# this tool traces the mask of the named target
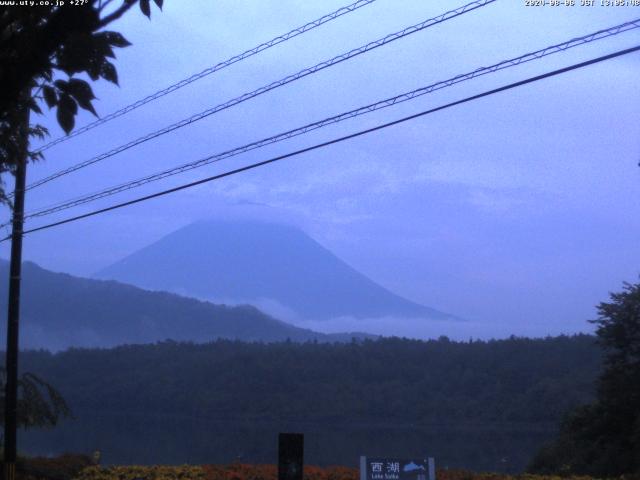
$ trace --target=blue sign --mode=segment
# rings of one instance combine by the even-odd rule
[[[365,457],[363,455],[360,459],[360,480],[435,480],[435,466],[433,458],[421,459],[376,458]]]

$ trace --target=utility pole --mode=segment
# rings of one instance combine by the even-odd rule
[[[27,160],[28,152],[29,108],[26,100],[21,106],[21,110],[19,114],[21,118],[20,129],[17,133],[18,137],[18,158],[16,158],[14,199],[12,221],[11,248],[7,327],[6,370],[5,409],[4,414],[4,480],[15,480],[15,469],[17,453],[17,398],[18,376],[19,322],[22,252],[22,244],[24,217],[24,206]],[[29,95],[22,98],[28,99]]]

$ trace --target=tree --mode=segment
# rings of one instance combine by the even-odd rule
[[[599,318],[592,321],[597,327],[596,334],[604,355],[602,372],[598,380],[596,402],[579,408],[569,414],[562,423],[557,440],[540,451],[531,464],[530,470],[539,473],[570,473],[603,476],[616,476],[624,474],[640,474],[640,284],[624,283],[623,291],[611,294],[611,302],[598,304]]]
[[[144,14],[150,18],[150,0],[124,0],[116,6],[115,0],[87,0],[80,6],[65,2],[58,6],[4,6],[0,11],[0,119],[0,173],[14,172],[19,159],[26,155],[29,160],[43,158],[41,154],[26,151],[29,137],[44,138],[48,133],[42,125],[24,123],[29,111],[41,114],[45,104],[51,109],[56,109],[57,121],[67,134],[74,128],[78,106],[98,116],[92,102],[95,98],[90,83],[78,77],[84,74],[94,81],[101,79],[118,84],[117,70],[110,60],[115,58],[114,49],[131,45],[120,33],[104,30],[109,24],[118,19],[137,3]],[[9,203],[3,184],[0,184],[0,202]],[[160,9],[164,0],[153,0]]]
[[[29,152],[29,138],[33,136],[44,138],[48,133],[43,126],[30,124],[30,112],[42,113],[41,104],[46,103],[51,110],[55,108],[58,122],[67,134],[73,129],[78,107],[97,115],[91,101],[95,98],[90,84],[78,76],[86,75],[93,81],[101,78],[117,84],[117,69],[108,59],[115,58],[114,48],[126,47],[129,43],[120,33],[102,30],[138,3],[145,16],[150,17],[150,0],[79,0],[71,2],[59,1],[54,6],[34,5],[22,5],[4,6],[0,12],[0,151],[0,174],[10,171],[15,177],[14,199],[11,203],[0,182],[0,201],[11,205],[13,212],[12,219],[9,306],[7,320],[6,378],[4,404],[4,452],[5,480],[15,479],[16,445],[16,431],[20,418],[18,366],[18,336],[22,247],[26,169],[27,161],[42,158],[41,152]],[[162,0],[154,0],[158,8],[162,7]]]

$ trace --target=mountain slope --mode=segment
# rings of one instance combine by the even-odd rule
[[[172,233],[99,272],[97,278],[114,279],[149,289],[171,291],[207,299],[254,303],[268,301],[292,310],[300,318],[306,320],[321,320],[346,316],[359,318],[393,316],[398,317],[444,319],[453,317],[433,309],[407,300],[385,289],[346,264],[299,229],[289,226],[251,221],[216,220],[197,222]]]
[[[326,335],[295,327],[275,319],[250,306],[231,307],[213,304],[164,292],[151,292],[117,282],[81,278],[49,271],[27,261],[23,266],[23,276],[21,310],[21,343],[23,347],[57,349],[72,347],[102,347],[130,343],[149,343],[166,340],[205,342],[221,337],[250,341],[309,340],[329,341],[350,339],[351,335]],[[0,260],[0,309],[6,312],[7,296],[8,263]]]

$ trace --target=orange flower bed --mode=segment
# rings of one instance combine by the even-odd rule
[[[278,480],[278,465],[251,465],[234,463],[227,465],[139,466],[119,466],[107,467],[93,466],[85,468],[74,480]],[[522,474],[523,475],[508,475],[496,473],[479,473],[462,470],[439,470],[436,475],[437,480],[595,480],[590,477],[564,477]],[[357,480],[361,477],[357,468],[339,467],[318,467],[311,465],[304,465],[304,480]]]
[[[206,480],[277,480],[277,465],[261,465],[232,464],[228,465],[205,465],[202,467],[205,473]],[[337,466],[321,468],[316,466],[304,465],[304,480],[358,480],[359,476],[359,472],[357,469]]]
[[[21,460],[18,471],[18,480],[221,480],[277,480],[277,465],[252,465],[236,463],[227,465],[193,465],[171,466],[160,465],[148,466],[109,466],[89,465],[90,461],[89,457],[68,455],[52,459],[34,458]],[[512,475],[493,473],[482,473],[460,470],[438,470],[436,476],[437,480],[595,480],[590,477],[568,477],[533,475],[526,474]],[[338,466],[324,467],[304,465],[304,480],[359,480],[359,469]],[[619,480],[637,480],[630,476]]]

